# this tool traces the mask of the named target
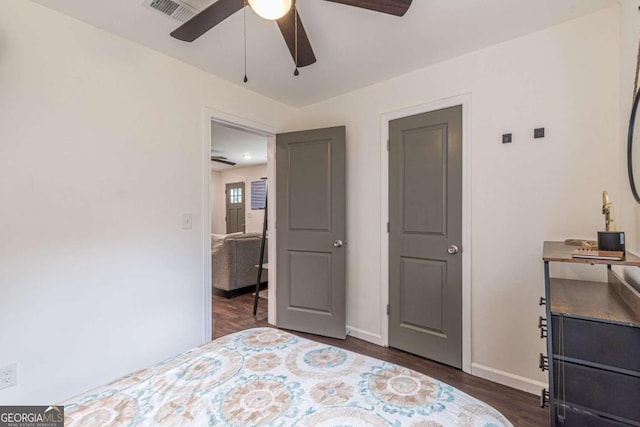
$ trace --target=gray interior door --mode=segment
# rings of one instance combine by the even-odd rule
[[[389,214],[390,221],[389,246],[389,345],[458,368],[462,366],[462,262],[461,258],[462,218],[462,105],[390,121],[389,126]]]
[[[226,184],[225,192],[226,198],[226,234],[246,231],[245,230],[245,184],[241,182],[234,183]]]
[[[346,334],[345,318],[346,252],[344,245],[346,236],[345,127],[330,128],[280,134],[276,137],[276,179],[277,281],[276,298],[278,327],[343,339]]]

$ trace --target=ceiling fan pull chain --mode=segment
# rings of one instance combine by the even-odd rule
[[[295,65],[294,76],[298,76],[299,75],[298,64],[298,18],[296,0],[293,1],[294,13],[294,29],[295,35],[294,33],[295,53]]]
[[[244,25],[244,77],[243,82],[246,83],[248,82],[247,73],[247,33],[246,12],[247,0],[245,0],[244,3],[243,13]]]

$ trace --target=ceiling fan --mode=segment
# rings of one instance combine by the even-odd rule
[[[209,30],[236,12],[248,5],[260,16],[267,19],[276,21],[292,56],[296,67],[303,67],[313,64],[316,60],[314,53],[295,6],[295,0],[218,0],[203,10],[171,33],[172,37],[183,41],[192,42]],[[325,0],[333,2],[397,16],[403,16],[410,7],[412,0]]]
[[[236,164],[236,163],[229,160],[228,159],[227,157],[221,156],[211,156],[211,161],[217,162],[228,165],[233,166],[237,165]]]

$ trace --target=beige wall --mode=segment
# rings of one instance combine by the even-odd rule
[[[249,233],[254,232],[262,232],[263,228],[264,214],[264,210],[251,210],[251,181],[256,181],[267,176],[267,164],[255,166],[240,168],[219,172],[212,171],[212,211],[212,232],[218,234],[226,234],[225,209],[225,192],[226,184],[239,182],[243,182],[245,186],[246,197],[245,202],[245,232]]]
[[[295,110],[219,79],[156,52],[27,1],[0,1],[0,252],[0,365],[18,361],[18,386],[0,391],[1,404],[51,404],[197,345],[204,341],[204,263],[206,246],[203,185],[210,172],[205,164],[204,111],[206,107],[278,128]],[[180,230],[182,213],[193,213],[193,230]]]
[[[379,268],[371,267],[387,261],[381,259],[381,146],[383,139],[380,134],[382,114],[463,94],[471,95],[471,191],[472,245],[471,249],[472,321],[472,372],[537,393],[546,376],[537,368],[537,359],[544,346],[536,326],[538,316],[544,313],[536,302],[543,292],[542,241],[572,237],[594,237],[601,224],[601,191],[607,188],[614,200],[620,200],[620,178],[617,173],[621,160],[618,148],[619,108],[618,8],[611,8],[558,26],[479,51],[302,109],[296,121],[287,128],[303,129],[345,124],[347,128],[348,239],[348,326],[354,335],[375,341],[381,341],[385,319],[382,303],[383,282]],[[535,127],[546,127],[546,138],[534,141],[532,134]],[[514,143],[502,145],[501,134],[513,133]]]

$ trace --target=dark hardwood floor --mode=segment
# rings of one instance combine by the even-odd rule
[[[497,409],[509,419],[515,427],[539,427],[548,426],[548,409],[539,408],[539,398],[533,395],[470,375],[458,370],[396,349],[381,347],[359,339],[349,336],[344,341],[302,333],[292,332],[304,337],[353,351],[410,368],[447,383],[483,401]],[[246,329],[256,327],[270,326],[267,322],[267,300],[261,297],[257,316],[252,316],[253,294],[245,294],[229,299],[219,296],[213,296],[213,329],[215,338]]]

